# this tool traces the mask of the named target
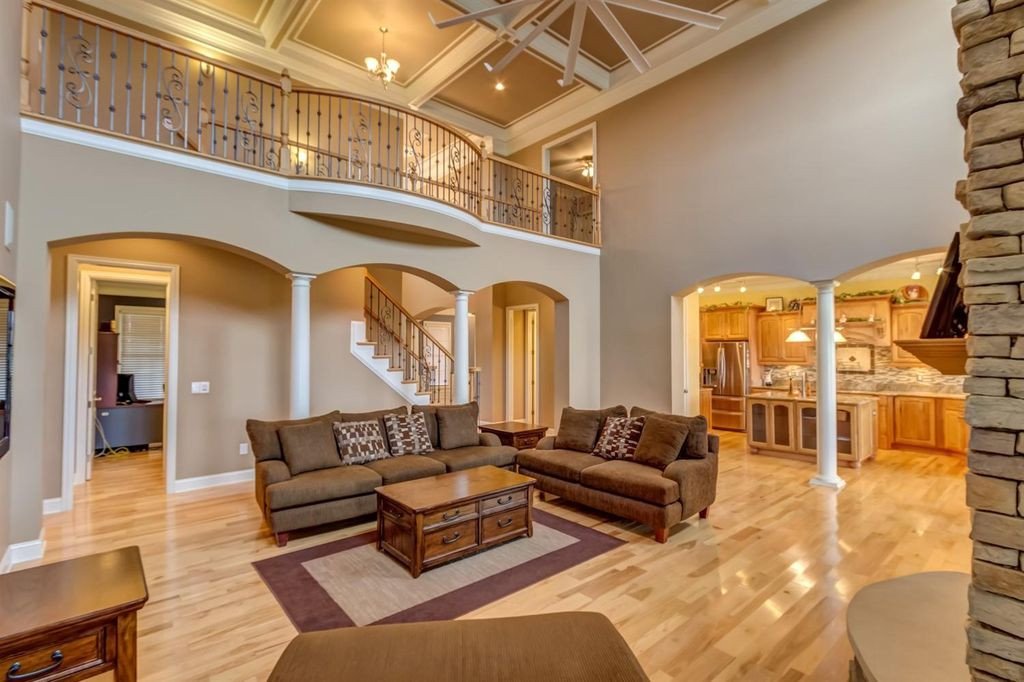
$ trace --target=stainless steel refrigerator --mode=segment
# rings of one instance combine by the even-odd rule
[[[748,342],[702,342],[702,386],[713,388],[712,409],[712,421],[715,429],[745,431],[745,397],[749,389],[749,375],[750,367],[749,346]]]

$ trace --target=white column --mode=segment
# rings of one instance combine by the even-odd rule
[[[291,339],[290,352],[291,356],[289,406],[291,419],[310,417],[310,285],[315,275],[292,273],[287,276],[292,282]]]
[[[835,310],[834,281],[813,282],[818,291],[817,298],[817,446],[818,473],[810,481],[811,485],[826,487],[838,490],[845,486],[845,482],[838,475],[836,359],[835,338]]]
[[[472,292],[459,290],[455,292],[453,335],[454,383],[453,399],[455,404],[468,403],[469,397],[469,297]]]

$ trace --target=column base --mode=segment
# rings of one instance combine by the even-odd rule
[[[846,487],[846,482],[841,478],[837,476],[825,476],[817,475],[809,480],[809,484],[813,486],[827,488],[835,490],[841,490]]]

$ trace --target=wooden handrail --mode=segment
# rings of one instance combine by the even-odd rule
[[[519,163],[511,161],[502,157],[495,156],[491,156],[487,159],[492,162],[512,167],[559,184],[590,194],[596,197],[599,196],[599,191],[546,173],[541,172]]]

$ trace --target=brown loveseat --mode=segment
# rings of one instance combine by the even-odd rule
[[[536,488],[542,493],[547,493],[615,515],[642,523],[654,529],[656,541],[667,542],[669,527],[695,514],[707,519],[708,511],[716,496],[719,442],[718,436],[708,434],[706,418],[660,414],[634,406],[629,416],[653,416],[686,423],[691,430],[676,459],[662,470],[625,459],[605,459],[594,454],[586,447],[555,449],[556,437],[546,437],[539,442],[536,449],[521,451],[516,459],[520,473],[536,479]],[[625,407],[602,410],[603,417],[625,415]]]
[[[256,500],[279,546],[285,546],[291,531],[376,513],[375,488],[382,485],[486,465],[510,468],[514,466],[516,449],[501,445],[497,437],[490,434],[477,434],[477,444],[442,450],[436,415],[438,409],[461,409],[457,407],[413,406],[413,412],[423,412],[434,451],[424,455],[405,454],[362,464],[344,465],[339,458],[324,462],[316,469],[293,473],[285,457],[279,431],[282,427],[320,423],[327,424],[379,420],[384,435],[383,419],[386,414],[409,414],[406,407],[363,413],[343,413],[337,411],[307,419],[274,421],[247,420],[246,427],[255,461],[255,492]],[[325,444],[318,442],[309,444],[311,449]],[[385,445],[391,452],[391,446],[385,434]]]

